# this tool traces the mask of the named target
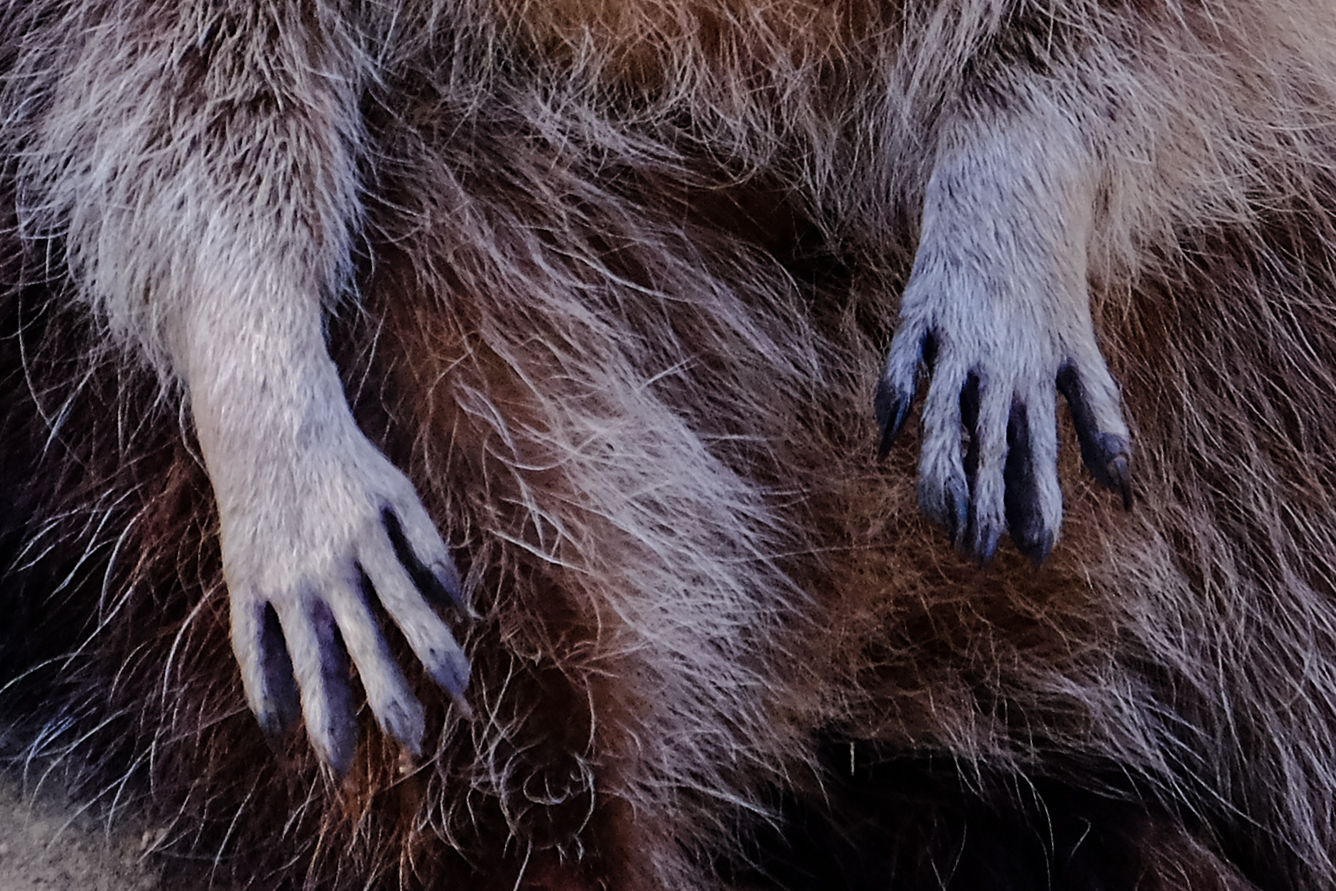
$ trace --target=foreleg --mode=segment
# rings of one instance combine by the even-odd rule
[[[170,385],[183,385],[218,505],[224,574],[231,600],[233,642],[249,704],[266,730],[275,731],[296,717],[300,705],[312,743],[326,764],[346,769],[356,744],[349,657],[380,727],[416,754],[424,734],[423,711],[391,653],[370,605],[378,599],[429,673],[461,703],[469,664],[434,606],[460,601],[459,581],[450,555],[408,480],[362,435],[353,418],[321,331],[324,307],[349,288],[351,239],[359,217],[357,160],[362,131],[358,108],[367,57],[354,27],[327,6],[294,2],[225,4],[197,0],[172,4],[124,3],[58,23],[48,41],[72,40],[20,170],[27,217],[52,227],[67,246],[70,268],[82,292],[122,341],[155,364]]]
[[[1098,167],[1073,113],[1050,97],[1034,93],[1005,108],[962,112],[944,125],[924,200],[920,242],[876,403],[884,455],[906,421],[921,362],[933,373],[922,415],[919,502],[926,514],[947,530],[955,544],[982,563],[992,558],[1005,528],[1019,549],[1038,563],[1046,557],[1057,539],[1063,502],[1057,476],[1056,388],[1068,398],[1086,464],[1101,483],[1119,489],[1129,502],[1129,431],[1121,416],[1119,391],[1097,346],[1088,300],[1087,252],[1092,233]]]

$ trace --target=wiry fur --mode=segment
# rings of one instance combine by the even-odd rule
[[[107,3],[4,6],[6,244],[4,484],[11,497],[4,694],[9,713],[39,719],[24,748],[32,760],[96,757],[117,779],[88,785],[108,803],[143,802],[168,825],[163,846],[258,887],[298,886],[697,887],[845,882],[860,887],[1333,887],[1331,792],[1336,786],[1336,457],[1326,445],[1336,403],[1333,231],[1336,24],[1322,4],[1096,2],[465,4]],[[352,769],[341,785],[322,780],[300,740],[265,750],[227,655],[228,582],[269,538],[228,554],[255,505],[335,527],[353,522],[347,501],[303,501],[262,465],[321,467],[309,479],[378,478],[383,461],[343,413],[336,364],[362,430],[417,486],[394,503],[405,514],[420,497],[462,563],[475,617],[463,641],[472,661],[469,721],[412,664],[402,684],[376,641],[437,667],[397,608],[340,625],[381,730],[423,753],[413,764],[365,718],[359,747],[317,696],[303,711],[321,757]],[[877,463],[871,396],[900,292],[902,325],[880,393],[886,427],[908,406],[925,337],[935,348],[915,488],[909,448]],[[1071,398],[1087,464],[1117,485],[1127,434],[1093,329],[1126,400],[1135,446],[1136,509],[1118,512],[1050,441],[1057,385]],[[973,557],[989,558],[1004,524],[1022,551],[1041,558],[1057,539],[1059,459],[1067,494],[1063,538],[1039,571],[1004,550],[985,571],[946,551],[917,513],[918,500]],[[263,424],[299,416],[246,377],[301,383],[323,433],[274,448]],[[299,664],[339,648],[289,640],[300,681],[326,683]],[[319,339],[321,307],[330,311],[331,364]],[[189,390],[191,414],[178,416],[173,381]],[[361,660],[348,629],[371,631]],[[280,552],[253,573],[288,571]]]

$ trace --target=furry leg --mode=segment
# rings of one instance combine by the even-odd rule
[[[1069,101],[1032,90],[1005,109],[973,109],[945,123],[925,195],[920,244],[902,302],[901,319],[876,399],[885,452],[905,421],[921,361],[931,366],[933,377],[923,413],[924,437],[920,465],[919,500],[925,513],[950,533],[953,542],[982,563],[992,558],[1005,528],[1020,551],[1040,563],[1056,543],[1063,506],[1057,475],[1055,387],[1068,397],[1087,464],[1098,479],[1128,495],[1129,431],[1121,416],[1119,393],[1096,344],[1088,300],[1086,262],[1098,169]]]
[[[19,61],[46,96],[13,104],[31,110],[20,172],[25,224],[61,240],[82,295],[105,319],[111,332],[153,362],[166,380],[184,384],[218,505],[225,576],[231,597],[233,642],[250,706],[269,732],[296,718],[298,694],[312,743],[324,761],[339,770],[349,765],[356,741],[347,659],[351,658],[379,725],[416,754],[424,733],[422,708],[392,656],[369,601],[377,598],[430,674],[460,702],[470,666],[432,601],[460,603],[459,581],[449,554],[412,486],[357,429],[323,340],[322,308],[349,285],[352,232],[360,216],[357,157],[364,136],[358,103],[372,63],[359,24],[335,8],[313,17],[308,4],[288,0],[256,5],[191,0],[169,6],[136,2],[34,12],[28,46],[54,48],[55,57]]]

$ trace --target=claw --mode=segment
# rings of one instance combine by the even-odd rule
[[[906,421],[912,399],[912,394],[899,393],[888,379],[884,377],[879,381],[874,400],[874,404],[877,420],[882,429],[882,435],[878,450],[878,457],[884,460],[902,431]]]
[[[1130,479],[1130,444],[1126,438],[1118,435],[1105,433],[1098,436],[1099,464],[1092,464],[1092,472],[1100,483],[1120,493],[1125,511],[1132,508],[1132,495]]]
[[[1080,445],[1083,461],[1098,483],[1120,493],[1124,509],[1130,510],[1133,502],[1130,478],[1131,444],[1126,436],[1101,430],[1089,397],[1074,366],[1069,363],[1060,368],[1056,381],[1058,389],[1066,398]]]
[[[287,650],[278,616],[271,603],[260,604],[260,637],[258,649],[259,667],[262,679],[264,707],[256,715],[264,733],[273,741],[299,720],[301,713],[299,697],[291,659]]]
[[[945,530],[953,547],[960,548],[971,531],[970,510],[973,489],[972,466],[968,452],[962,462],[960,429],[963,420],[966,428],[971,430],[977,421],[978,381],[974,375],[962,375],[952,380],[964,378],[963,383],[955,384],[941,380],[935,382],[924,410],[926,419],[940,414],[945,422],[933,425],[930,420],[925,421],[925,441],[921,456],[918,494],[920,508],[931,521]],[[971,451],[975,440],[970,437]]]
[[[1036,569],[1040,567],[1051,553],[1055,543],[1055,537],[1052,531],[1046,530],[1034,540],[1023,545],[1016,541],[1018,550],[1032,561]]]
[[[354,703],[350,682],[350,659],[330,608],[320,599],[309,600],[308,615],[312,640],[307,644],[289,648],[297,651],[294,655],[307,663],[295,665],[297,676],[304,679],[300,683],[309,738],[324,762],[340,777],[346,776],[351,766],[356,748],[357,734]]]
[[[904,347],[907,338],[913,336],[901,332],[893,343],[885,372],[879,382],[874,398],[875,414],[882,433],[878,449],[879,458],[885,458],[902,431],[915,395],[915,385],[919,366],[926,362],[930,365],[935,353],[935,342],[930,332],[924,332],[919,338],[916,351],[911,355]]]
[[[882,433],[878,449],[879,458],[885,458],[903,429],[915,395],[917,377],[920,366],[926,366],[930,372],[937,354],[936,339],[931,331],[923,331],[919,337],[916,350],[911,354],[904,346],[913,336],[902,330],[893,341],[886,369],[878,384],[874,399],[875,414]]]
[[[1000,544],[1001,531],[994,527],[984,530],[982,536],[976,543],[974,558],[980,568],[986,567],[996,555]]]
[[[1133,501],[1130,480],[1129,455],[1124,452],[1115,456],[1107,465],[1110,477],[1116,484],[1116,488],[1121,492],[1124,511],[1131,511]]]
[[[427,569],[435,581],[445,593],[446,597],[451,605],[464,615],[473,615],[463,595],[463,587],[457,569],[451,561],[433,562]]]
[[[1007,431],[1008,451],[1004,471],[1004,505],[1008,528],[1012,539],[1021,553],[1029,557],[1039,565],[1052,549],[1053,534],[1046,526],[1040,501],[1038,477],[1027,408],[1023,403],[1016,403],[1012,408]]]
[[[952,493],[952,499],[953,513],[950,518],[950,524],[948,531],[953,546],[958,547],[963,540],[968,527],[969,505],[970,501],[968,487],[956,487]]]
[[[376,595],[403,633],[410,647],[433,680],[448,693],[462,714],[470,714],[464,695],[470,674],[469,662],[451,631],[434,610],[433,606],[444,606],[467,615],[456,571],[447,557],[442,557],[444,546],[434,535],[418,549],[412,546],[396,512],[387,509],[381,514],[391,547],[369,541],[363,544],[360,557],[373,581]],[[431,564],[429,569],[420,554],[424,549]]]
[[[947,531],[953,547],[959,547],[964,540],[969,524],[969,496],[968,489],[964,487],[953,487],[951,498],[952,513],[948,517]]]
[[[472,711],[464,695],[467,688],[471,672],[471,666],[466,656],[457,647],[452,650],[438,651],[433,647],[428,660],[424,662],[432,678],[447,692],[461,717],[467,720],[472,718]]]
[[[953,547],[960,547],[969,527],[969,492],[963,479],[955,476],[944,481],[940,489],[925,485],[921,477],[918,495],[919,507],[928,519],[945,531]]]

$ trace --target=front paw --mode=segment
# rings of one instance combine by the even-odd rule
[[[358,433],[342,448],[328,448],[315,455],[268,456],[257,465],[223,468],[214,478],[219,494],[224,572],[231,596],[233,641],[249,705],[266,731],[273,735],[303,716],[311,743],[321,759],[340,773],[347,772],[356,747],[355,700],[349,672],[354,667],[373,715],[383,732],[419,756],[424,732],[424,711],[392,654],[372,604],[379,603],[429,674],[467,712],[464,696],[470,664],[436,609],[465,610],[457,571],[445,546],[408,480]]]
[[[947,531],[954,545],[983,565],[995,555],[1003,531],[1008,531],[1018,550],[1040,564],[1058,541],[1063,502],[1057,474],[1056,391],[1067,397],[1085,463],[1099,482],[1121,492],[1124,505],[1130,507],[1130,438],[1121,414],[1118,390],[1097,347],[1088,313],[1054,313],[1039,300],[1020,307],[923,295],[912,281],[904,302],[909,310],[893,340],[887,367],[876,389],[875,409],[882,432],[880,451],[885,456],[905,424],[922,366],[932,374],[922,414],[923,434],[917,497],[926,515]]]

